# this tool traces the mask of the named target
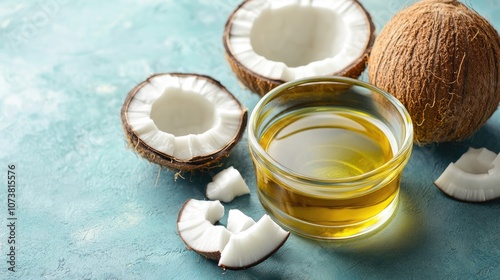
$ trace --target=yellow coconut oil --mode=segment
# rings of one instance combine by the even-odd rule
[[[269,92],[257,103],[250,116],[248,130],[248,144],[255,170],[259,200],[270,215],[283,226],[300,235],[316,239],[336,240],[360,236],[379,228],[389,220],[397,206],[402,172],[411,154],[413,139],[413,126],[408,112],[398,100],[386,92],[362,81],[343,77],[314,77],[285,83]]]
[[[388,129],[371,116],[349,109],[333,107],[307,107],[285,115],[276,121],[262,134],[259,143],[272,158],[294,173],[310,178],[321,180],[329,180],[355,178],[379,168],[393,158],[393,140]],[[315,235],[338,238],[355,236],[386,218],[385,212],[391,214],[394,207],[399,188],[399,175],[380,186],[369,185],[361,189],[344,190],[341,184],[324,185],[325,192],[311,192],[305,187],[294,184],[287,184],[275,178],[267,169],[257,169],[257,182],[261,200],[265,200],[269,210],[302,232]],[[333,189],[333,193],[329,194],[328,189]],[[335,192],[336,187],[340,192]]]
[[[384,164],[393,157],[392,147],[386,131],[376,125],[374,119],[364,114],[360,114],[354,111],[340,108],[310,107],[301,110],[297,110],[276,122],[264,132],[259,142],[269,155],[288,168],[309,177],[333,179],[358,176],[373,170]]]

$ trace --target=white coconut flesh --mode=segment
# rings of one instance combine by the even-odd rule
[[[138,137],[150,147],[159,152],[170,156],[176,159],[186,161],[192,158],[211,154],[222,149],[232,140],[237,137],[241,124],[242,110],[237,101],[217,86],[206,79],[198,76],[157,75],[150,78],[148,83],[139,89],[129,104],[126,112],[129,124]]]
[[[218,201],[202,201],[190,199],[184,205],[178,218],[177,227],[179,234],[182,239],[186,244],[188,248],[201,253],[207,256],[221,252],[227,243],[231,235],[231,234],[225,227],[218,225],[214,225],[224,214],[224,206]]]
[[[204,201],[191,199],[186,202],[181,211],[182,215],[179,215],[178,223],[179,222],[196,220],[199,219],[208,221],[212,224],[214,224],[222,218],[224,214],[224,206],[218,201]]]
[[[285,242],[289,235],[289,232],[284,230],[271,219],[268,215],[264,215],[256,224],[245,230],[237,234],[233,234],[222,252],[219,262],[219,266],[226,268],[235,268],[242,269],[259,263],[264,260],[273,253]]]
[[[219,261],[219,266],[230,269],[243,269],[258,264],[266,259],[281,247],[289,236],[289,232],[284,230],[267,215],[264,215],[256,224],[255,221],[238,210],[230,210],[228,220],[228,229],[220,225],[214,225],[217,220],[221,219],[224,213],[224,206],[218,201],[205,201],[190,199],[183,206],[179,214],[177,222],[177,227],[179,235],[188,248],[193,250],[204,257]]]
[[[474,202],[479,202],[491,200],[500,197],[500,154],[497,154],[485,148],[475,149],[471,148],[460,157],[455,163],[451,163],[434,183],[438,188],[448,195],[460,200]]]
[[[244,214],[244,213],[237,209],[230,209],[228,215],[227,224],[227,228],[231,233],[235,234],[244,231],[249,228],[255,224],[255,221],[250,217]]]
[[[357,1],[349,0],[311,0],[307,1],[293,0],[256,0],[245,2],[234,14],[232,26],[229,36],[229,44],[233,55],[245,67],[260,75],[270,79],[286,81],[320,75],[329,75],[341,71],[363,56],[370,41],[371,32],[369,20]]]
[[[232,201],[235,197],[250,193],[250,190],[238,170],[237,170],[232,166],[221,171],[214,176],[213,175],[212,181],[207,185],[206,194],[207,198],[214,200],[219,200],[227,203]]]

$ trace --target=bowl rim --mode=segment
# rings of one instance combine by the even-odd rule
[[[399,100],[387,92],[366,82],[351,78],[340,76],[315,76],[287,82],[271,90],[259,100],[253,109],[250,116],[247,129],[248,143],[252,158],[256,152],[260,159],[266,162],[269,169],[274,172],[300,183],[318,186],[328,186],[334,185],[349,187],[356,183],[374,180],[380,180],[380,174],[386,174],[402,166],[403,167],[409,159],[412,150],[413,142],[413,126],[411,118],[407,110]],[[388,101],[392,104],[403,120],[404,126],[402,130],[404,134],[404,138],[397,151],[390,160],[386,162],[382,165],[368,172],[354,176],[342,178],[321,178],[309,176],[295,171],[285,166],[271,157],[259,143],[254,132],[257,127],[257,120],[262,110],[268,102],[288,89],[299,85],[320,82],[330,82],[343,83],[352,86],[358,86],[372,91],[378,94]]]

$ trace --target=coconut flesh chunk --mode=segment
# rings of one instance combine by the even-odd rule
[[[250,193],[250,190],[241,175],[238,170],[237,170],[232,166],[225,169],[220,172],[213,177],[211,182],[207,185],[206,194],[207,198],[214,200],[219,200],[227,203],[233,200],[237,196],[238,196]]]
[[[235,97],[224,88],[221,84],[207,76],[191,74],[167,73],[152,76],[129,93],[122,109],[122,122],[130,144],[140,155],[155,163],[181,170],[190,170],[203,167],[208,167],[230,152],[242,136],[246,123],[247,111]]]
[[[180,210],[177,221],[177,227],[180,238],[185,243],[188,248],[209,259],[219,261],[219,265],[225,269],[244,269],[258,264],[268,258],[282,246],[289,236],[289,232],[284,230],[267,215],[265,215],[256,223],[249,217],[238,210],[230,210],[228,220],[228,229],[220,225],[213,225],[224,215],[224,206],[218,201],[205,201],[189,199]]]
[[[344,75],[356,78],[364,70],[367,55],[374,40],[374,28],[369,15],[357,1],[351,0],[312,0],[308,1],[294,0],[247,0],[233,13],[226,24],[225,38],[224,42],[228,59],[240,79],[245,83],[250,83],[245,76],[256,74],[255,79],[264,78],[270,82],[277,81],[284,82],[309,77],[323,75]],[[242,66],[247,70],[236,69]],[[249,72],[242,75],[241,71]]]
[[[220,258],[220,254],[230,238],[231,234],[225,227],[218,225],[214,225],[224,214],[224,206],[218,201],[203,201],[190,199],[183,206],[178,217],[177,224],[177,228],[180,236],[189,249],[193,250],[207,258],[217,260]]]
[[[485,148],[475,149],[471,148],[460,157],[455,163],[451,163],[434,183],[438,188],[448,195],[459,200],[473,202],[481,202],[491,200],[500,197],[500,154],[497,154]]]
[[[244,231],[249,228],[255,224],[255,221],[250,217],[244,214],[244,213],[237,209],[231,209],[229,211],[227,223],[227,228],[231,233],[235,234]]]
[[[289,235],[289,232],[284,230],[271,219],[268,215],[264,215],[257,223],[244,231],[237,234],[232,235],[222,253],[219,262],[219,266],[230,269],[243,269],[257,264],[263,261],[281,247],[281,246],[287,239]]]

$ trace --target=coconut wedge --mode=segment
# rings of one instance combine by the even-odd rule
[[[179,214],[177,222],[177,229],[181,238],[186,245],[188,249],[192,250],[205,257],[216,261],[220,259],[220,254],[230,238],[231,234],[225,227],[218,225],[214,225],[224,214],[224,206],[218,201],[204,201],[189,199],[183,206]]]
[[[242,83],[254,92],[263,95],[273,88],[285,82],[308,77],[322,75],[340,75],[357,78],[366,67],[366,61],[375,38],[374,26],[369,14],[357,0],[333,0],[311,1],[283,0],[279,1],[267,0],[246,0],[229,17],[225,26],[223,41],[227,59],[232,69]]]
[[[222,226],[214,224],[224,215],[224,206],[218,201],[204,201],[191,199],[186,201],[178,215],[177,224],[178,233],[182,241],[186,244],[187,248],[193,250],[204,257],[217,261],[219,266],[225,269],[244,269],[259,264],[270,256],[282,246],[289,236],[289,232],[284,230],[267,215],[265,215],[256,223],[249,217],[238,210],[229,210],[228,225],[229,230]]]
[[[438,188],[446,194],[456,199],[471,202],[481,202],[495,199],[500,197],[500,154],[497,154],[485,148],[478,149],[470,148],[467,152],[462,155],[455,163],[451,163],[434,183]]]
[[[268,215],[264,215],[256,224],[245,230],[237,234],[233,234],[221,254],[221,257],[218,265],[225,269],[234,269],[232,270],[244,269],[259,264],[270,256],[282,246],[289,236],[289,232],[284,230],[273,221]]]
[[[123,105],[121,112],[121,118],[124,131],[127,137],[129,146],[140,155],[151,162],[176,170],[188,171],[197,169],[214,167],[223,157],[228,156],[241,138],[247,123],[247,109],[223,86],[217,81],[207,76],[195,74],[171,73],[153,75],[130,91]]]
[[[227,228],[231,233],[236,234],[246,230],[255,224],[255,221],[250,217],[244,214],[244,213],[237,209],[231,209],[229,211],[227,223]]]
[[[241,175],[238,170],[231,166],[231,167],[225,169],[218,173],[213,177],[211,182],[207,185],[206,194],[207,198],[214,200],[219,200],[227,203],[231,201],[236,197],[242,195],[250,193],[250,190]]]

